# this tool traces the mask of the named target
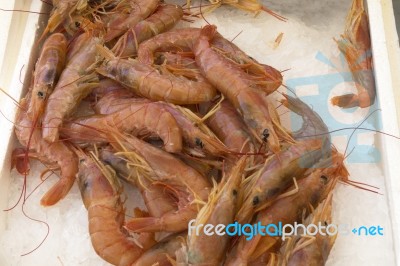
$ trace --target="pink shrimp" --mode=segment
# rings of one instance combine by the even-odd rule
[[[110,19],[106,24],[107,34],[104,36],[105,42],[108,42],[115,38],[120,36],[133,27],[141,21],[145,19],[154,12],[159,4],[160,0],[128,0],[122,1],[111,11]]]
[[[117,56],[122,57],[127,57],[136,55],[137,51],[138,44],[158,34],[170,29],[181,19],[183,15],[183,11],[181,7],[176,5],[171,5],[167,4],[165,5],[160,5],[155,12],[151,16],[135,25],[134,27],[130,29],[122,36],[119,39],[115,45],[112,50]]]
[[[201,75],[198,80],[192,80],[182,77],[180,77],[167,73],[160,74],[153,66],[144,65],[136,60],[116,59],[113,54],[104,48],[98,47],[102,54],[108,59],[101,67],[97,69],[97,72],[104,76],[108,77],[117,81],[126,87],[132,90],[139,95],[154,100],[161,100],[177,104],[194,104],[211,100],[216,94],[215,90]]]
[[[241,114],[245,122],[252,132],[255,138],[259,140],[266,139],[271,150],[275,153],[280,152],[280,142],[274,128],[269,109],[260,92],[254,88],[254,81],[248,79],[248,75],[237,66],[212,49],[210,42],[216,33],[216,26],[205,26],[202,30],[199,39],[194,48],[196,62],[204,76],[220,91],[222,92],[233,105]]]
[[[198,206],[195,201],[205,201],[208,196],[210,186],[207,179],[175,157],[170,154],[163,151],[134,137],[127,137],[115,131],[110,133],[110,143],[116,151],[123,153],[128,160],[133,156],[138,157],[145,161],[148,165],[146,169],[154,174],[151,175],[157,183],[162,184],[172,192],[178,200],[178,211],[167,214],[159,218],[152,217],[138,218],[133,219],[127,222],[126,227],[135,232],[146,232],[163,231],[176,232],[186,229],[188,225],[188,221],[194,218],[198,211]]]
[[[375,88],[375,84],[371,51],[371,45],[368,21],[368,17],[364,8],[364,0],[353,0],[352,6],[347,18],[345,32],[341,40],[336,41],[339,49],[345,57],[355,82],[358,94],[349,94],[333,97],[331,100],[332,104],[345,108],[359,107],[364,108],[374,104],[376,93]]]
[[[114,127],[123,132],[133,132],[134,135],[139,135],[150,132],[155,133],[163,140],[165,149],[170,152],[179,152],[182,148],[182,136],[181,131],[174,118],[162,105],[157,103],[138,102],[133,102],[125,108],[107,115],[94,115],[76,119],[70,122],[66,123],[62,129],[62,133],[65,137],[77,140],[81,140],[93,142],[103,142],[108,140],[104,131],[107,125]]]
[[[102,43],[99,38],[95,38],[89,33],[84,33],[79,38],[85,39],[85,44],[79,50],[67,63],[66,67],[63,71],[57,84],[53,92],[50,96],[48,100],[43,119],[43,138],[47,141],[52,143],[59,139],[59,128],[62,124],[64,119],[74,110],[81,100],[89,94],[93,88],[97,86],[98,79],[95,73],[90,73],[91,69],[96,62],[96,44]]]
[[[89,230],[93,247],[98,255],[108,262],[117,265],[131,265],[146,251],[130,240],[130,236],[127,231],[123,228],[124,218],[124,210],[122,201],[120,195],[122,191],[122,187],[117,178],[110,172],[93,156],[89,156],[80,151],[76,151],[79,156],[80,165],[79,167],[78,182],[84,204],[88,211],[89,226]]]

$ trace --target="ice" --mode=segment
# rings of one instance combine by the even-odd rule
[[[224,7],[204,16],[210,24],[215,24],[222,35],[231,40],[251,56],[284,72],[284,82],[324,117],[331,129],[353,125],[362,121],[376,106],[362,110],[344,111],[329,104],[328,99],[335,95],[354,90],[354,83],[346,79],[348,68],[340,54],[334,41],[344,31],[344,23],[351,1],[345,0],[334,1],[330,0],[313,1],[309,0],[283,0],[281,1],[263,1],[266,6],[288,19],[287,23],[283,22],[265,13],[261,13],[256,16],[230,7]],[[109,265],[96,255],[91,245],[87,225],[87,213],[82,203],[78,189],[75,185],[67,197],[54,207],[44,208],[40,206],[39,201],[44,192],[56,181],[56,177],[51,177],[31,195],[24,206],[24,210],[32,217],[46,222],[50,229],[48,236],[41,247],[27,256],[20,256],[36,247],[46,235],[47,227],[43,224],[28,219],[21,213],[21,205],[6,213],[7,227],[0,237],[0,261],[2,265]],[[332,266],[345,265],[394,265],[390,218],[386,200],[384,176],[380,167],[379,153],[384,153],[374,146],[377,134],[361,134],[354,137],[347,154],[356,146],[346,162],[352,180],[379,187],[380,195],[342,184],[338,185],[334,193],[333,222],[340,224],[347,224],[352,227],[361,226],[380,226],[384,228],[384,236],[371,236],[339,235],[326,265]],[[12,171],[8,206],[12,206],[20,196],[23,178]],[[40,165],[36,164],[28,179],[28,193],[40,182],[38,177]],[[333,138],[334,143],[341,153],[345,151],[349,135],[335,134]],[[321,82],[329,82],[332,76],[339,80],[329,90],[314,80],[318,77],[326,77]],[[364,127],[379,125],[379,114],[371,117]],[[207,23],[201,19],[193,23],[183,23],[179,26],[202,26]],[[275,40],[283,32],[282,42],[276,47]],[[315,95],[324,95],[323,100],[312,100]],[[137,194],[131,202],[136,203],[140,201]],[[366,158],[372,162],[359,162],[361,157]],[[200,3],[192,1],[194,6]],[[127,208],[132,211],[133,205]],[[278,109],[279,113],[286,111]]]

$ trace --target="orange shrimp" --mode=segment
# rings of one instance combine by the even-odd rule
[[[104,37],[106,43],[115,38],[120,36],[133,27],[141,21],[145,19],[155,11],[160,2],[159,0],[126,0],[121,2],[111,11],[111,15],[109,20],[106,24],[107,31]]]
[[[135,25],[135,26],[127,31],[124,35],[120,37],[116,44],[114,46],[112,50],[117,56],[122,57],[128,57],[136,55],[137,51],[138,44],[158,34],[169,30],[181,19],[183,15],[183,11],[181,7],[176,5],[171,5],[168,4],[164,5],[160,5],[155,12],[151,16]]]
[[[332,104],[336,105],[343,108],[351,108],[357,106],[363,108],[370,106],[374,103],[376,94],[371,49],[371,44],[368,21],[368,17],[364,8],[364,0],[353,0],[351,8],[346,21],[345,32],[341,40],[336,41],[339,49],[345,57],[355,82],[358,94],[349,94],[333,97],[331,100]]]
[[[127,107],[116,112],[106,115],[93,115],[86,117],[79,118],[65,124],[62,130],[62,134],[66,137],[76,140],[83,140],[86,142],[102,142],[107,141],[106,133],[104,133],[104,129],[108,126],[114,127],[123,132],[131,132],[135,135],[140,135],[151,132],[159,136],[164,142],[165,150],[171,152],[179,152],[182,148],[182,136],[181,131],[174,118],[161,104],[155,103],[131,102]]]
[[[311,168],[305,173],[305,177],[298,181],[298,187],[296,192],[290,193],[294,188],[288,188],[288,195],[277,200],[269,207],[257,214],[256,221],[264,225],[281,223],[284,224],[291,224],[297,221],[301,221],[303,210],[308,209],[310,205],[316,207],[318,203],[327,197],[339,180],[345,181],[349,178],[347,170],[343,164],[343,156],[335,151],[332,157],[327,158],[315,165],[315,168]],[[241,238],[235,250],[229,255],[227,265],[245,265],[250,261],[257,259],[261,255],[268,251],[280,241],[278,237],[256,235],[249,242],[245,238]],[[300,174],[295,177],[302,177]]]
[[[47,141],[52,143],[59,139],[59,128],[62,124],[64,119],[74,110],[81,100],[89,94],[93,88],[97,86],[98,79],[96,73],[90,73],[91,69],[96,62],[96,44],[102,43],[99,38],[95,38],[89,33],[85,33],[79,36],[79,39],[83,39],[85,43],[73,57],[67,63],[66,67],[61,74],[60,78],[53,92],[50,96],[48,100],[43,119],[43,138]]]
[[[208,202],[199,212],[194,225],[196,227],[200,224],[211,224],[215,226],[219,224],[228,224],[233,223],[238,201],[238,192],[246,163],[246,157],[242,157],[237,163],[237,164],[227,171],[223,179],[214,190],[210,194]],[[222,236],[215,234],[211,236],[206,235],[202,232],[198,236],[195,232],[195,228],[188,236],[187,247],[182,248],[180,252],[184,252],[186,256],[184,263],[188,263],[190,265],[220,265],[223,260],[230,237],[228,235]],[[179,265],[182,261],[178,261]]]
[[[146,251],[132,241],[130,236],[123,227],[124,221],[124,210],[122,201],[120,195],[122,191],[122,187],[117,178],[109,171],[93,156],[89,156],[81,151],[76,151],[79,157],[79,167],[78,182],[84,204],[88,212],[89,226],[89,230],[93,247],[98,255],[108,262],[117,265],[131,265]]]
[[[55,204],[60,200],[65,197],[71,188],[75,180],[76,175],[78,171],[78,160],[74,153],[70,150],[68,146],[62,142],[56,142],[52,144],[48,144],[42,137],[40,128],[34,126],[34,123],[27,113],[31,95],[28,93],[27,97],[20,101],[20,106],[21,108],[17,114],[16,119],[15,133],[20,143],[24,146],[35,151],[38,155],[40,160],[44,160],[46,162],[57,163],[61,170],[61,177],[57,183],[42,197],[41,202],[42,206],[50,206]]]
[[[63,34],[55,33],[48,37],[43,45],[43,48],[35,67],[34,77],[34,81],[31,94],[31,102],[29,105],[27,113],[34,122],[42,116],[46,102],[50,94],[51,94],[61,72],[64,67],[67,47],[67,41]]]
[[[220,91],[222,92],[233,105],[241,114],[245,122],[256,139],[261,140],[267,140],[269,147],[274,153],[280,152],[280,143],[279,138],[275,131],[268,106],[262,98],[263,96],[255,87],[254,81],[248,78],[248,75],[237,66],[212,49],[210,42],[216,33],[216,26],[205,26],[202,30],[194,49],[197,64],[201,70],[202,74]]]
[[[109,51],[102,47],[99,47],[99,51],[108,59],[102,66],[97,69],[97,72],[104,76],[113,79],[142,96],[154,100],[161,100],[177,104],[194,104],[211,100],[216,95],[216,91],[201,75],[198,80],[191,80],[183,77],[179,77],[168,73],[161,74],[153,66],[144,65],[135,60],[118,59]]]
[[[134,137],[130,137],[124,136],[114,130],[110,135],[110,143],[115,150],[123,154],[128,160],[139,161],[145,162],[149,165],[143,168],[152,173],[150,177],[155,178],[154,182],[162,184],[173,193],[178,200],[178,211],[172,213],[168,213],[159,218],[154,217],[136,218],[127,222],[126,227],[135,232],[152,232],[159,231],[178,232],[186,229],[188,225],[188,221],[195,218],[198,211],[198,202],[203,202],[207,200],[210,186],[207,179],[172,155],[161,150]]]

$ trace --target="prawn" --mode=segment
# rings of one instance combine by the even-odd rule
[[[194,154],[198,155],[203,153],[203,151],[212,156],[227,155],[230,151],[214,135],[210,134],[211,131],[204,124],[200,124],[201,128],[195,124],[201,119],[187,109],[170,104],[161,102],[156,103],[160,105],[174,117],[178,125],[181,130],[182,136],[186,146],[195,149]],[[109,94],[100,100],[94,107],[95,112],[101,114],[111,114],[121,110],[132,104],[132,101],[139,102],[145,101],[145,99],[129,98],[122,97],[118,94]]]
[[[130,236],[123,227],[124,221],[124,210],[121,198],[122,187],[117,178],[92,155],[88,156],[84,152],[77,150],[76,152],[79,157],[79,167],[78,182],[84,204],[88,211],[89,229],[92,244],[94,249],[98,255],[108,262],[115,265],[131,265],[143,254],[145,250],[132,241]]]
[[[276,224],[281,221],[284,224],[291,224],[302,219],[303,210],[309,209],[310,204],[315,207],[331,192],[336,184],[339,180],[348,181],[348,172],[343,163],[344,157],[335,150],[333,156],[323,160],[315,165],[315,168],[311,168],[304,173],[305,177],[299,180],[296,191],[293,194],[294,188],[288,188],[287,196],[279,198],[269,207],[258,213],[256,220],[264,225],[271,224]],[[270,252],[280,241],[277,237],[257,235],[249,241],[246,241],[244,237],[240,239],[238,245],[235,249],[228,257],[228,261],[227,265],[245,265],[250,261],[254,260],[266,252]]]
[[[148,65],[144,65],[136,60],[129,60],[116,58],[110,51],[103,47],[98,47],[102,54],[108,59],[102,66],[97,69],[97,72],[102,75],[115,80],[139,95],[156,101],[161,100],[177,104],[194,104],[211,100],[216,94],[215,89],[202,77],[196,80],[192,80],[166,73],[159,73],[156,68]]]
[[[337,235],[317,234],[313,238],[305,237],[295,237],[294,241],[291,238],[284,248],[284,254],[286,258],[286,262],[288,266],[303,265],[325,265],[329,254],[335,242]],[[330,193],[326,200],[317,207],[312,214],[311,213],[304,223],[305,225],[312,224],[319,224],[317,223],[331,224],[332,218],[331,219],[332,201],[332,193]]]
[[[206,26],[201,30],[201,34],[194,48],[196,62],[202,73],[233,105],[240,113],[256,139],[262,140],[264,135],[269,134],[265,138],[269,145],[269,148],[275,153],[280,152],[280,143],[279,138],[275,131],[274,127],[268,107],[266,103],[262,98],[261,92],[253,88],[254,82],[247,78],[247,74],[238,67],[213,50],[210,43],[216,32],[216,26]]]
[[[117,56],[122,57],[128,57],[136,55],[137,51],[138,44],[162,32],[167,31],[173,27],[183,16],[183,11],[181,7],[177,5],[172,5],[166,4],[164,5],[160,5],[155,12],[151,16],[137,24],[118,39],[112,50]]]
[[[93,38],[90,33],[83,33],[79,38],[85,39],[85,45],[81,46],[79,50],[67,63],[66,67],[61,74],[60,78],[53,92],[50,96],[48,100],[43,119],[43,138],[50,143],[55,142],[59,137],[59,127],[62,125],[64,118],[70,114],[83,98],[87,96],[98,83],[98,79],[95,73],[90,73],[91,69],[96,62],[96,44],[102,43],[100,38]]]
[[[154,217],[136,218],[131,220],[126,223],[127,228],[135,232],[151,232],[160,231],[177,232],[186,229],[189,221],[195,217],[198,211],[198,204],[207,200],[210,186],[207,179],[172,155],[161,150],[134,137],[126,137],[114,130],[114,132],[110,132],[110,143],[115,150],[123,155],[129,161],[135,162],[138,160],[147,164],[144,168],[151,172],[155,182],[168,188],[173,192],[178,200],[178,211],[164,215],[159,218]]]
[[[48,191],[47,191],[40,201],[43,206],[49,206],[53,205],[66,196],[74,183],[76,175],[78,172],[78,160],[76,156],[64,142],[56,142],[49,145],[42,137],[40,128],[33,126],[35,124],[27,113],[29,106],[31,95],[30,91],[27,96],[19,102],[21,108],[17,114],[16,119],[15,133],[19,141],[25,148],[35,150],[41,161],[49,162],[58,164],[61,171],[61,177],[57,183]]]
[[[182,148],[182,136],[181,131],[173,116],[163,108],[163,104],[142,102],[137,103],[133,101],[126,107],[116,112],[106,115],[93,115],[76,119],[65,124],[62,130],[62,134],[66,137],[76,140],[83,140],[87,142],[90,136],[90,142],[102,142],[107,141],[107,137],[105,133],[101,133],[108,125],[114,127],[123,132],[132,132],[136,135],[150,132],[155,133],[163,140],[165,149],[170,152],[179,152]]]
[[[67,41],[63,34],[59,33],[55,33],[48,37],[43,45],[42,51],[35,67],[34,76],[34,81],[31,94],[31,102],[28,107],[27,113],[34,122],[42,116],[46,102],[50,94],[51,94],[61,72],[64,67],[67,49]]]
[[[264,166],[259,172],[256,178],[252,179],[246,194],[241,208],[237,214],[236,219],[239,223],[245,223],[250,222],[252,215],[256,209],[261,210],[259,209],[268,204],[285,189],[290,185],[293,177],[297,177],[303,175],[307,169],[311,167],[321,159],[331,155],[330,142],[330,137],[328,133],[328,129],[319,116],[308,106],[300,100],[285,95],[286,99],[282,101],[293,111],[300,115],[304,121],[302,127],[297,131],[293,133],[295,139],[301,140],[294,144],[287,149],[275,154],[267,159]],[[320,136],[313,139],[302,140],[304,136],[316,135]]]
[[[111,15],[107,22],[105,26],[107,31],[104,37],[105,42],[108,42],[117,37],[118,37],[152,14],[158,6],[160,2],[159,0],[126,0],[121,2],[111,11]]]
[[[246,164],[246,157],[242,157],[225,175],[222,180],[215,189],[211,192],[207,203],[200,211],[197,216],[194,227],[195,228],[199,226],[199,224],[210,224],[214,225],[223,224],[227,225],[233,222],[238,201],[238,192],[239,188]],[[219,265],[223,260],[229,240],[229,235],[222,236],[218,235],[209,236],[202,233],[198,235],[193,231],[188,234],[187,247],[183,247],[179,252],[183,252],[186,258],[185,263],[191,265]]]
[[[364,8],[364,0],[353,0],[351,8],[346,21],[345,32],[341,40],[336,41],[339,49],[345,57],[355,82],[358,94],[349,94],[333,97],[331,100],[332,104],[344,108],[351,108],[357,106],[363,108],[367,107],[373,104],[376,96],[375,83],[371,50],[371,44],[368,21],[368,17]]]

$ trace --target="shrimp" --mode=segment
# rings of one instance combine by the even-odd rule
[[[123,87],[123,86],[111,79],[101,79],[99,82],[98,87],[97,87],[93,89],[91,94],[96,101],[96,103],[98,103],[97,99],[105,97],[107,95],[111,94],[115,91],[122,92],[122,91],[126,92],[125,95],[128,96],[128,95],[133,98],[134,94]]]
[[[210,131],[203,123],[200,127],[196,125],[197,121],[201,119],[187,109],[162,102],[156,102],[160,105],[174,117],[181,131],[186,146],[195,149],[196,152],[192,152],[198,155],[202,155],[203,151],[212,156],[222,156],[231,153],[216,137],[209,133]],[[95,112],[101,114],[110,114],[121,110],[132,104],[132,100],[140,103],[146,99],[126,98],[120,98],[118,94],[109,94],[100,100],[94,108]]]
[[[211,100],[216,94],[216,90],[202,77],[196,80],[192,80],[177,76],[167,73],[161,74],[156,69],[151,66],[141,64],[138,60],[134,60],[118,59],[109,51],[102,47],[98,48],[108,60],[102,66],[97,69],[97,72],[104,76],[115,80],[139,95],[156,101],[161,100],[177,104],[194,104]]]
[[[80,151],[76,151],[79,156],[80,168],[78,176],[78,182],[84,204],[88,212],[89,226],[89,230],[93,247],[97,254],[109,263],[116,265],[131,265],[146,251],[132,241],[130,236],[123,227],[124,219],[124,210],[121,198],[122,187],[117,178],[107,169],[93,156],[89,156]]]
[[[325,265],[329,254],[335,242],[337,235],[328,235],[324,233],[324,235],[318,234],[311,238],[309,237],[296,237],[297,239],[291,241],[286,244],[284,251],[286,254],[286,261],[288,266],[303,265]],[[318,207],[307,219],[304,224],[306,225],[311,224],[317,224],[319,223],[330,224],[332,220],[331,216],[332,202],[332,194],[331,192],[327,199],[322,203]]]
[[[62,125],[64,118],[70,114],[83,98],[87,96],[98,83],[98,79],[95,73],[90,73],[91,69],[96,62],[96,44],[102,43],[99,38],[93,38],[90,33],[84,33],[79,38],[85,39],[85,44],[79,50],[70,60],[61,74],[60,78],[53,92],[50,96],[48,100],[43,119],[43,129],[42,133],[45,140],[52,143],[59,139],[59,127]]]
[[[42,114],[43,114],[46,102],[50,94],[51,94],[61,72],[64,67],[67,47],[67,41],[63,34],[59,33],[55,33],[48,37],[43,46],[42,51],[35,67],[34,77],[34,81],[31,94],[31,102],[28,107],[27,113],[34,123],[38,123],[36,120],[41,118]]]
[[[58,182],[42,197],[41,202],[42,206],[49,206],[53,205],[66,196],[74,183],[76,174],[78,173],[78,160],[76,156],[64,142],[56,142],[50,145],[43,139],[40,128],[34,126],[34,123],[31,118],[27,113],[29,109],[29,103],[33,105],[33,101],[30,101],[31,93],[29,92],[27,96],[19,102],[21,108],[17,114],[16,119],[15,133],[20,143],[26,148],[34,150],[38,155],[40,160],[58,164],[61,171],[61,176]]]
[[[259,140],[264,138],[268,143],[271,150],[275,153],[280,152],[280,145],[279,138],[275,131],[268,107],[261,94],[258,90],[253,88],[254,82],[247,78],[247,74],[242,71],[239,67],[235,65],[213,50],[210,43],[216,32],[216,26],[206,26],[201,30],[201,34],[194,48],[196,62],[204,76],[221,92],[222,92],[238,111],[242,115],[245,122],[252,132],[255,138]]]
[[[291,224],[302,219],[303,209],[308,209],[310,204],[315,207],[320,202],[327,197],[339,180],[345,181],[349,179],[347,170],[343,164],[344,157],[336,151],[331,158],[327,158],[315,165],[315,168],[310,169],[305,173],[305,177],[298,181],[298,185],[297,192],[290,193],[294,188],[289,188],[287,196],[277,199],[271,206],[258,213],[256,221],[264,225],[281,223],[284,224]],[[278,237],[257,235],[247,242],[245,238],[241,238],[237,247],[228,257],[228,261],[227,265],[246,265],[249,261],[257,259],[261,255],[269,251],[281,240]]]
[[[150,132],[158,135],[163,140],[165,149],[170,152],[179,152],[182,148],[182,136],[181,131],[173,116],[160,104],[156,103],[137,102],[133,102],[125,108],[107,115],[93,115],[86,117],[79,118],[65,124],[62,130],[62,134],[66,137],[76,140],[81,140],[93,142],[102,142],[107,141],[106,133],[102,132],[107,125],[112,126],[123,132],[132,132],[136,135]]]
[[[256,151],[250,134],[246,131],[246,127],[244,123],[241,119],[236,111],[233,107],[227,100],[223,100],[220,104],[220,108],[207,120],[207,124],[211,127],[210,128],[225,145],[231,150],[235,152],[246,153]]]
[[[355,82],[358,94],[349,94],[333,97],[331,100],[332,104],[344,108],[351,108],[357,106],[363,108],[370,106],[374,103],[376,95],[375,84],[371,51],[371,45],[368,21],[368,17],[364,8],[364,0],[353,0],[352,6],[346,20],[345,32],[341,40],[336,41],[339,49],[345,57]]]
[[[122,57],[128,57],[136,55],[137,51],[138,44],[162,32],[167,31],[173,27],[183,16],[183,11],[181,7],[176,5],[171,5],[168,4],[164,5],[160,5],[155,12],[151,16],[135,25],[135,26],[127,31],[124,35],[120,37],[116,44],[114,46],[112,50],[117,56]]]
[[[104,163],[109,164],[112,168],[116,170],[117,174],[122,177],[129,182],[133,184],[138,187],[141,193],[150,216],[158,218],[169,212],[177,210],[175,204],[172,198],[168,195],[163,187],[155,184],[150,183],[148,179],[145,178],[135,177],[132,176],[132,172],[127,165],[127,161],[120,157],[116,155],[108,149],[102,149],[99,153],[101,159]]]
[[[286,150],[280,152],[267,159],[264,166],[260,171],[258,176],[249,185],[248,193],[246,193],[243,205],[239,211],[236,218],[240,223],[245,223],[250,222],[252,215],[256,209],[259,209],[268,204],[285,189],[290,185],[293,177],[297,177],[303,175],[307,169],[311,167],[321,159],[331,155],[330,142],[330,137],[328,133],[328,129],[318,114],[313,111],[310,107],[298,99],[285,95],[286,99],[282,101],[293,111],[302,116],[304,122],[302,128],[292,134],[299,140],[307,136],[313,136],[317,135],[320,136],[300,141],[292,145]]]
[[[121,1],[112,11],[111,17],[106,24],[107,31],[104,37],[106,43],[108,42],[117,37],[118,37],[152,14],[156,9],[159,4],[160,0],[127,0],[125,1]]]
[[[178,232],[187,228],[189,221],[195,218],[198,211],[198,203],[207,201],[210,186],[207,179],[172,155],[161,150],[134,137],[126,137],[114,130],[110,135],[111,144],[116,151],[120,152],[129,160],[135,161],[139,158],[147,164],[146,169],[151,172],[155,182],[170,189],[178,200],[178,211],[167,214],[159,218],[154,217],[136,218],[127,222],[126,227],[135,232],[152,232],[159,231]]]
[[[219,184],[210,194],[208,202],[199,212],[195,222],[194,229],[201,224],[211,224],[215,226],[219,224],[229,224],[233,222],[235,214],[238,198],[238,192],[245,166],[246,166],[246,157],[242,157],[235,166],[232,167]],[[205,235],[204,233],[196,234],[195,229],[188,233],[187,248],[184,247],[180,252],[184,252],[186,255],[186,259],[185,263],[191,265],[220,265],[223,260],[230,237],[228,235],[222,236],[214,234],[213,236]]]

